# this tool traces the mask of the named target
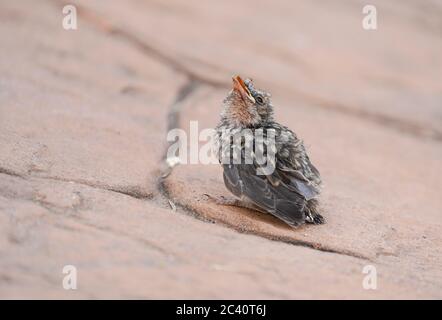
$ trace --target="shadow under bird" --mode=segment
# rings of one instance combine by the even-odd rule
[[[216,128],[217,151],[219,160],[223,167],[223,176],[226,187],[236,198],[232,199],[217,199],[218,204],[244,207],[273,215],[293,227],[306,223],[321,224],[326,221],[318,211],[318,202],[317,198],[320,192],[321,179],[319,172],[311,162],[302,141],[288,128],[274,121],[273,114],[273,106],[270,99],[270,94],[264,91],[256,89],[250,79],[243,80],[237,75],[233,79],[233,88],[224,100],[220,121]],[[272,165],[270,171],[263,171],[263,161],[257,157],[257,147],[262,148],[262,153]],[[243,138],[239,141],[232,136],[245,131],[252,133],[251,142],[254,148],[250,149],[250,139]],[[273,140],[269,140],[269,132],[273,132],[272,136]],[[272,157],[269,155],[273,149]],[[258,135],[259,130],[262,134]]]

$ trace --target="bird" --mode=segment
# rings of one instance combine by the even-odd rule
[[[244,80],[238,75],[232,77],[233,84],[231,89],[223,101],[221,114],[219,122],[215,129],[215,152],[223,170],[223,178],[226,188],[234,195],[233,199],[220,198],[216,200],[217,204],[244,207],[272,215],[294,228],[306,223],[315,224],[325,224],[325,219],[319,212],[319,198],[322,183],[319,171],[312,163],[306,151],[303,141],[289,128],[280,124],[274,120],[274,109],[271,99],[271,93],[255,88],[252,80],[248,78]]]

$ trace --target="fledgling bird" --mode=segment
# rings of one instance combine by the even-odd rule
[[[304,223],[322,224],[326,221],[318,212],[318,202],[317,198],[320,192],[321,179],[318,171],[309,159],[302,141],[288,128],[274,121],[273,116],[273,106],[270,99],[270,94],[264,91],[255,89],[250,79],[243,80],[236,75],[233,79],[233,88],[224,99],[220,122],[216,128],[217,150],[219,160],[223,167],[223,174],[224,182],[228,190],[235,195],[237,199],[217,201],[221,204],[241,206],[272,214],[294,228]],[[231,135],[246,130],[255,134],[259,129],[264,133],[264,139],[271,129],[274,133],[274,146],[264,143],[264,155],[269,155],[272,147],[274,151],[274,159],[269,159],[273,165],[272,170],[264,174],[258,174],[258,170],[262,167],[262,161],[257,160],[258,135],[253,134],[253,152],[248,149],[244,139],[237,146]],[[234,162],[231,155],[235,153],[235,147],[238,152]],[[228,150],[228,162],[224,159],[226,150]]]

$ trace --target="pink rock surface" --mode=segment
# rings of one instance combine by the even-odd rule
[[[365,258],[377,263],[384,263],[394,268],[410,271],[428,263],[425,271],[420,272],[421,279],[431,282],[442,275],[439,267],[442,261],[437,253],[442,244],[442,239],[439,232],[441,203],[438,193],[441,188],[442,172],[438,164],[442,156],[442,151],[426,140],[416,143],[416,139],[375,125],[362,119],[350,121],[332,112],[312,112],[308,106],[300,104],[293,108],[287,107],[288,101],[281,101],[276,111],[282,123],[293,118],[291,127],[304,137],[314,162],[322,169],[325,186],[321,202],[323,214],[328,223],[320,226],[305,226],[294,230],[270,216],[244,209],[216,205],[203,194],[208,194],[214,197],[230,196],[222,181],[222,169],[217,165],[189,165],[177,167],[166,183],[168,192],[176,201],[209,219],[221,222],[241,232],[258,234],[271,239],[278,239],[292,243],[311,246],[320,250],[329,251]],[[218,116],[216,112],[207,112],[208,106],[216,105],[216,101],[220,101],[224,92],[213,92],[208,99],[208,92],[201,91],[183,107],[183,127],[191,121],[198,121],[200,128],[213,127],[216,123]],[[425,212],[425,219],[420,215],[415,212]]]

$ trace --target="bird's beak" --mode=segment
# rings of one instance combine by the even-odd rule
[[[233,89],[238,91],[244,99],[246,98],[255,103],[255,100],[247,87],[239,75],[232,77],[233,83]]]

